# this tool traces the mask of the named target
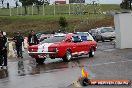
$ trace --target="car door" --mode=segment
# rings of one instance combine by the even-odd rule
[[[74,44],[73,48],[75,52],[75,54],[80,55],[84,49],[83,43],[84,44],[79,37],[80,36],[74,36],[73,35],[72,40]]]

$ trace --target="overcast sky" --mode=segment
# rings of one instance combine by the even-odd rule
[[[103,4],[120,4],[122,0],[96,0]],[[11,6],[14,6],[15,4],[15,0],[5,0],[5,3],[9,2]],[[88,3],[92,1],[93,0],[85,0],[87,4]],[[55,2],[53,1],[55,0],[50,0],[51,3]],[[70,0],[65,0],[68,2]]]

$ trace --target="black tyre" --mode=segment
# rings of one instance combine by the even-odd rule
[[[104,42],[103,36],[102,38],[101,36],[101,41]]]
[[[96,39],[96,43],[97,42],[100,40]]]
[[[91,48],[89,53],[89,57],[93,57],[95,53],[94,49],[92,48]]]
[[[110,41],[113,41],[113,39],[110,39]]]
[[[66,54],[63,59],[64,62],[69,62],[71,60],[72,56],[72,54],[70,50],[68,50],[67,49]]]
[[[45,59],[46,58],[34,58],[36,59],[36,63],[40,65],[44,63]]]
[[[82,87],[83,86],[87,86],[91,84],[90,79],[86,78],[81,78],[79,81]]]

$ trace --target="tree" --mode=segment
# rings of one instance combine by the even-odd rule
[[[35,3],[38,11],[38,15],[40,12],[40,5],[43,5],[44,4],[44,0],[36,0]]]
[[[38,12],[39,15],[40,10],[39,6],[40,8],[40,5],[46,4],[44,5],[49,4],[48,0],[18,0],[21,2],[25,9],[25,14],[27,14],[27,6],[35,4],[37,8]]]
[[[2,5],[2,8],[4,4],[4,0],[0,0]]]
[[[60,24],[61,31],[65,32],[65,28],[69,25],[68,24],[65,17],[60,17],[59,22],[59,26]]]
[[[131,6],[132,0],[123,0],[121,4],[120,5],[121,8],[126,9],[131,9]]]
[[[35,3],[38,11],[38,15],[40,12],[40,5],[43,5],[43,3],[45,7],[45,5],[49,5],[49,4],[48,0],[36,0]]]
[[[32,5],[33,5],[33,3],[37,0],[19,0],[22,4],[23,5],[25,10],[25,14],[27,15],[27,6]]]

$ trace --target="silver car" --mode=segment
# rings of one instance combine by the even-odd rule
[[[106,40],[110,40],[111,41],[115,39],[115,32],[113,28],[111,27],[101,27],[103,28],[98,28],[97,31],[96,36],[96,40],[97,42],[100,41],[104,42]]]

